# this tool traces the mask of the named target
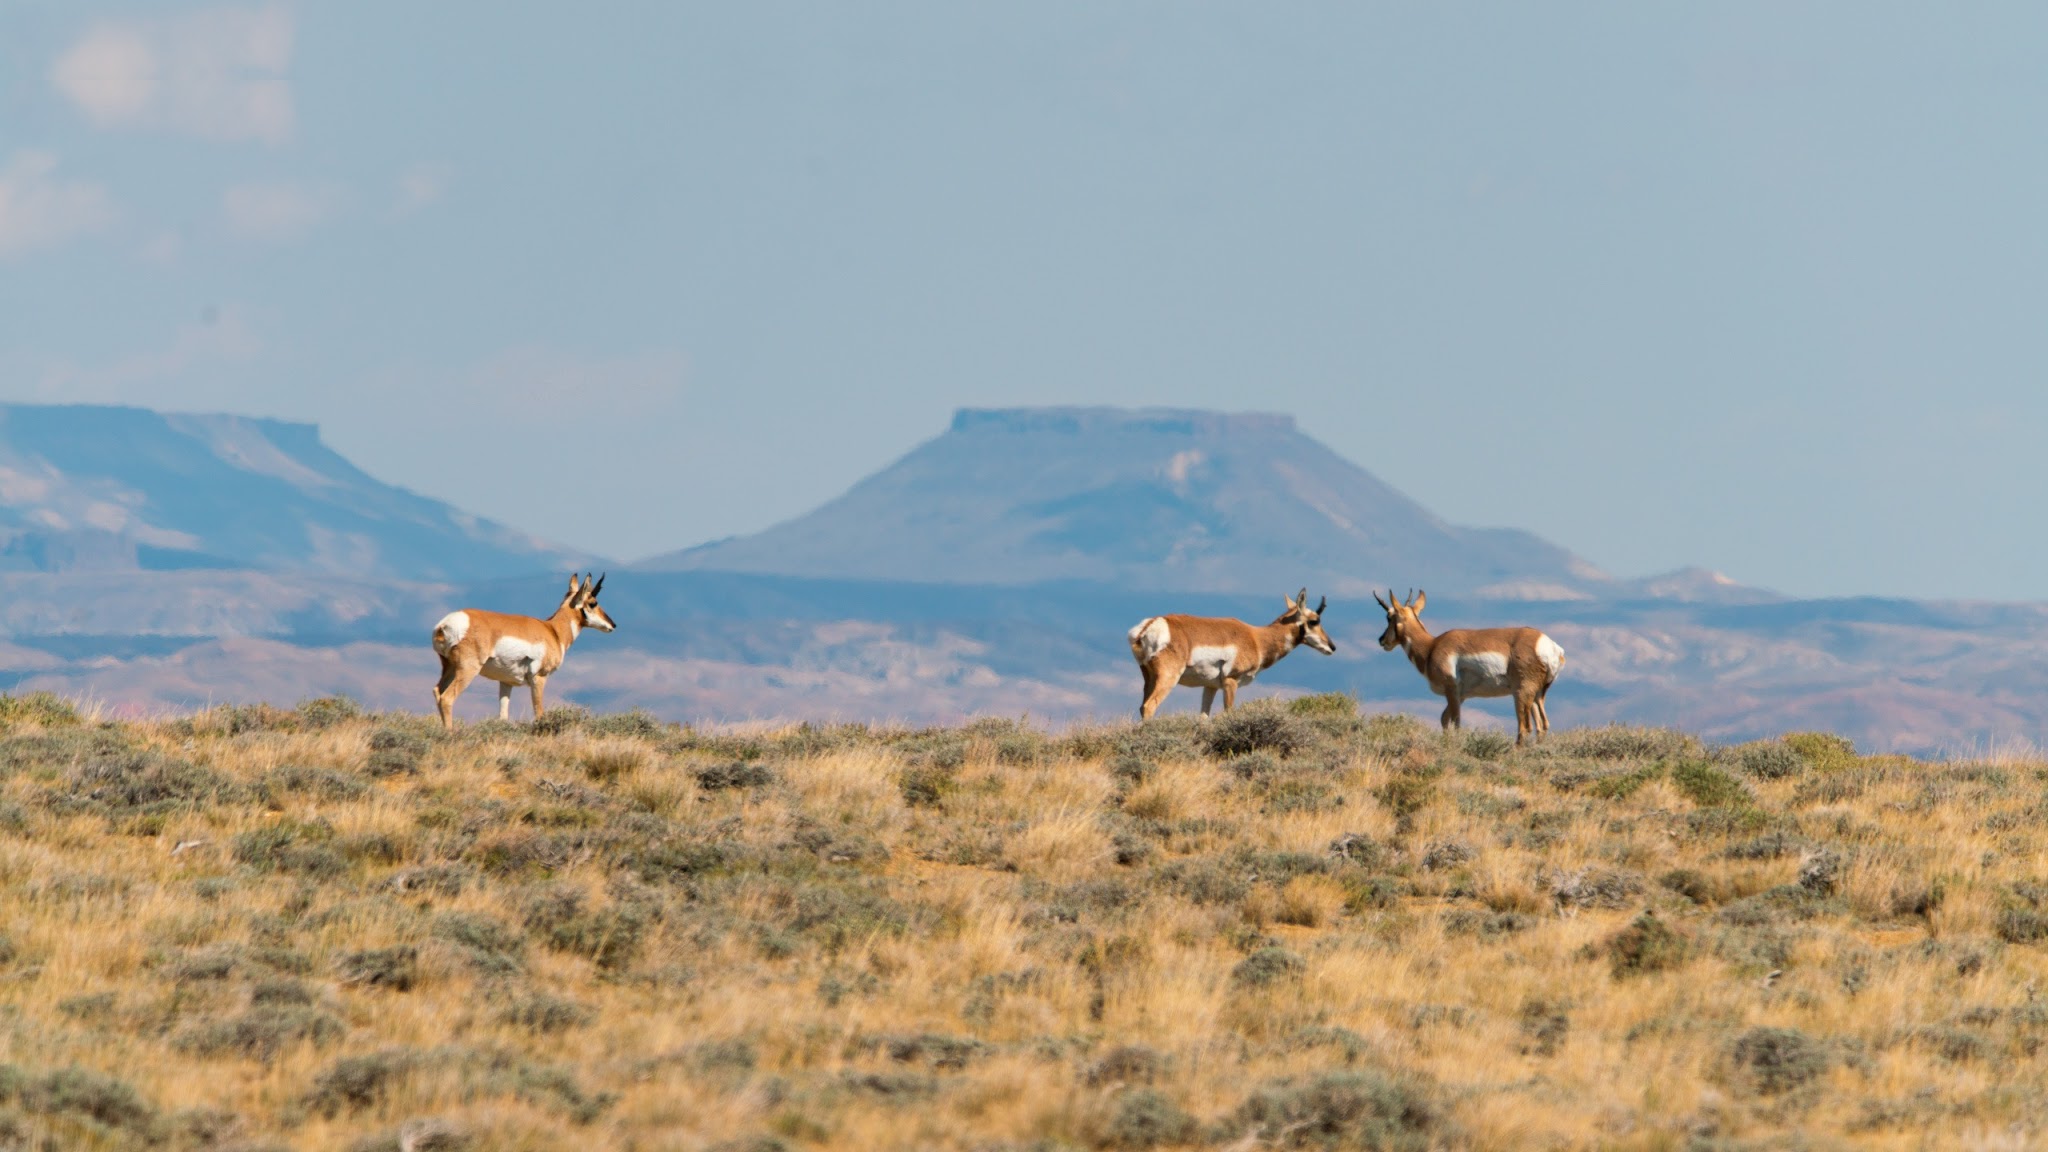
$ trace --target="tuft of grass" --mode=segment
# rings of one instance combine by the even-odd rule
[[[1778,1095],[1805,1086],[1820,1077],[1831,1065],[1831,1055],[1827,1047],[1800,1030],[1780,1027],[1761,1027],[1748,1030],[1734,1042],[1730,1059],[1751,1090],[1763,1095]]]
[[[1296,714],[1289,709],[1267,701],[1258,701],[1233,709],[1211,723],[1207,744],[1211,755],[1225,758],[1263,752],[1287,757],[1306,748],[1316,739],[1313,730]]]
[[[1671,768],[1671,779],[1681,792],[1701,808],[1747,809],[1753,806],[1753,797],[1744,787],[1724,770],[1706,760],[1685,760]]]
[[[418,733],[394,727],[385,727],[371,734],[368,770],[371,775],[383,777],[415,773],[429,748],[429,741]]]
[[[1245,989],[1265,988],[1282,982],[1299,979],[1306,970],[1306,962],[1301,956],[1280,947],[1264,947],[1248,956],[1231,970],[1230,978],[1233,985]]]
[[[762,788],[773,784],[776,778],[775,773],[768,766],[748,761],[737,761],[721,764],[708,765],[697,770],[695,776],[699,787],[706,792]]]
[[[258,1003],[247,1012],[228,1019],[205,1022],[186,1028],[173,1041],[180,1050],[206,1057],[233,1056],[265,1063],[273,1062],[286,1049],[302,1042],[318,1048],[337,1041],[348,1031],[341,1020],[308,1004]]]
[[[1809,731],[1787,733],[1781,737],[1782,743],[1801,757],[1815,771],[1827,773],[1857,766],[1860,760],[1852,742],[1846,738],[1833,733]]]
[[[1664,762],[1660,761],[1628,771],[1597,778],[1588,787],[1588,793],[1600,799],[1614,801],[1627,800],[1645,785],[1663,776],[1667,770]]]
[[[1194,1142],[1200,1130],[1200,1122],[1171,1098],[1153,1088],[1139,1087],[1126,1090],[1117,1097],[1109,1123],[1098,1144],[1103,1148],[1144,1150],[1167,1146],[1182,1146]]]
[[[1352,1148],[1415,1152],[1452,1145],[1454,1135],[1436,1090],[1416,1081],[1377,1072],[1345,1071],[1327,1073],[1305,1080],[1285,1079],[1268,1083],[1255,1090],[1235,1114],[1235,1127],[1260,1141],[1260,1146],[1290,1149]]]
[[[593,720],[592,714],[586,709],[572,705],[555,705],[530,723],[530,731],[537,736],[558,736],[584,728]]]
[[[586,1005],[544,993],[537,993],[516,1000],[504,1008],[499,1015],[500,1021],[539,1035],[552,1035],[587,1026],[596,1019],[596,1011]]]
[[[1656,916],[1654,910],[1646,910],[1626,928],[1609,939],[1605,947],[1613,976],[1617,979],[1670,970],[1681,966],[1690,954],[1689,940]]]
[[[1993,929],[2000,940],[2016,944],[2035,944],[2048,940],[2048,883],[2027,883],[2010,885],[2001,901]]]
[[[1311,718],[1347,718],[1358,716],[1358,700],[1348,693],[1329,692],[1298,697],[1288,702],[1287,709],[1293,715]]]
[[[1525,1002],[1520,1012],[1519,1027],[1523,1038],[1522,1049],[1525,1053],[1543,1057],[1555,1056],[1562,1048],[1570,1032],[1570,1017],[1563,1004],[1534,997]]]
[[[577,758],[584,775],[589,779],[602,783],[610,783],[645,770],[652,762],[651,752],[642,744],[636,741],[612,739],[593,744],[583,749]]]
[[[8,1064],[0,1064],[0,1104],[12,1104],[31,1115],[58,1120],[89,1121],[103,1130],[125,1135],[144,1144],[155,1142],[161,1120],[157,1109],[126,1081],[91,1069],[72,1066],[35,1074]],[[61,1147],[53,1140],[48,1147]]]
[[[304,1099],[306,1106],[320,1115],[332,1117],[338,1114],[363,1111],[381,1103],[401,1079],[408,1075],[419,1062],[417,1053],[401,1048],[387,1048],[377,1051],[338,1059],[317,1074]]]
[[[0,694],[0,732],[10,731],[18,727],[29,726],[46,729],[75,727],[84,723],[74,704],[48,692],[36,692],[25,696]]]
[[[1810,759],[1785,740],[1757,742],[1739,746],[1728,753],[1743,772],[1752,777],[1764,780],[1775,780],[1793,777],[1805,773],[1811,766]]]
[[[399,946],[389,948],[364,950],[345,954],[337,962],[337,974],[345,983],[374,988],[382,988],[402,992],[410,991],[418,981],[420,972],[418,948],[411,946]]]
[[[308,728],[323,729],[337,726],[354,720],[362,715],[362,710],[356,702],[345,696],[328,696],[304,701],[296,709],[302,723]]]

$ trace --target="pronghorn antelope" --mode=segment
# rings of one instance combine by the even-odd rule
[[[1530,627],[1448,631],[1434,638],[1418,619],[1426,603],[1426,592],[1415,593],[1405,605],[1390,588],[1391,604],[1374,596],[1387,615],[1388,626],[1379,641],[1384,651],[1404,647],[1412,663],[1424,676],[1433,692],[1448,699],[1440,721],[1446,731],[1459,727],[1461,701],[1472,698],[1512,696],[1515,702],[1519,746],[1533,732],[1539,736],[1549,731],[1545,697],[1566,661],[1561,647],[1541,631]]]
[[[545,680],[560,667],[567,652],[584,626],[611,633],[616,625],[596,602],[604,577],[592,581],[572,575],[567,592],[555,612],[547,619],[470,609],[451,612],[437,623],[431,643],[441,660],[441,672],[434,699],[445,728],[453,730],[452,706],[477,674],[498,682],[501,719],[509,719],[511,693],[515,685],[529,685],[535,719],[542,715]]]
[[[1202,714],[1207,716],[1219,687],[1223,693],[1225,711],[1232,709],[1237,686],[1248,683],[1298,645],[1305,644],[1327,655],[1336,650],[1319,623],[1326,598],[1312,611],[1306,608],[1306,588],[1296,597],[1286,598],[1287,611],[1268,626],[1256,627],[1237,619],[1169,615],[1149,618],[1131,629],[1128,635],[1131,650],[1145,677],[1140,719],[1150,719],[1175,684],[1203,687]]]

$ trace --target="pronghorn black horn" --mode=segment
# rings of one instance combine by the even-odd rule
[[[605,578],[605,574],[600,574],[597,579],[595,584],[590,591],[590,598],[594,599],[603,586]]]
[[[1382,599],[1376,591],[1373,594],[1376,603],[1385,611],[1392,611],[1386,600]]]
[[[1319,604],[1314,614],[1320,616],[1323,612],[1327,604],[1327,596],[1319,597]]]

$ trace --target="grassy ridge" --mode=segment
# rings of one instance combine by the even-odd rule
[[[0,1146],[222,1148],[1111,1148],[1752,1147],[1795,1136],[1906,1146],[2040,1138],[2048,1000],[2037,995],[2048,941],[2047,764],[1870,758],[1821,733],[1722,749],[1661,729],[1574,729],[1521,753],[1494,732],[1447,739],[1403,716],[1359,716],[1343,697],[1251,705],[1223,719],[1043,732],[1001,720],[920,732],[806,727],[754,734],[684,730],[637,716],[553,712],[538,729],[486,722],[447,736],[419,717],[360,715],[345,701],[217,710],[155,723],[95,724],[56,700],[0,698]]]

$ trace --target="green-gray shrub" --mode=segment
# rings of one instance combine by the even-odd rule
[[[1684,760],[1672,768],[1672,780],[1682,793],[1702,808],[1747,808],[1753,806],[1753,800],[1748,790],[1721,768],[1705,760]]]
[[[1287,757],[1305,748],[1315,739],[1314,731],[1304,721],[1276,702],[1262,700],[1233,709],[1211,723],[1207,743],[1210,755],[1228,758],[1264,751]]]
[[[45,728],[76,727],[83,722],[74,705],[50,692],[40,691],[24,696],[0,694],[0,731],[6,731],[20,725],[32,725]]]
[[[1690,955],[1690,942],[1686,937],[1665,923],[1651,911],[1646,910],[1627,927],[1609,939],[1605,946],[1612,974],[1617,980],[1680,967]]]
[[[1328,1072],[1307,1080],[1286,1079],[1263,1084],[1236,1110],[1234,1127],[1257,1134],[1268,1146],[1286,1149],[1373,1149],[1388,1152],[1418,1152],[1456,1144],[1444,1109],[1433,1090],[1420,1082],[1372,1071]]]
[[[1184,1145],[1194,1142],[1200,1128],[1198,1121],[1169,1097],[1149,1087],[1127,1089],[1117,1097],[1109,1123],[1100,1143],[1104,1148],[1145,1150],[1165,1145]]]
[[[1233,967],[1230,977],[1233,986],[1246,989],[1262,988],[1287,980],[1297,979],[1306,971],[1306,962],[1301,956],[1280,947],[1264,947],[1253,953]]]
[[[1736,1040],[1731,1053],[1732,1061],[1753,1090],[1763,1095],[1776,1095],[1802,1087],[1825,1073],[1832,1061],[1827,1047],[1797,1029],[1759,1026],[1746,1032]]]

